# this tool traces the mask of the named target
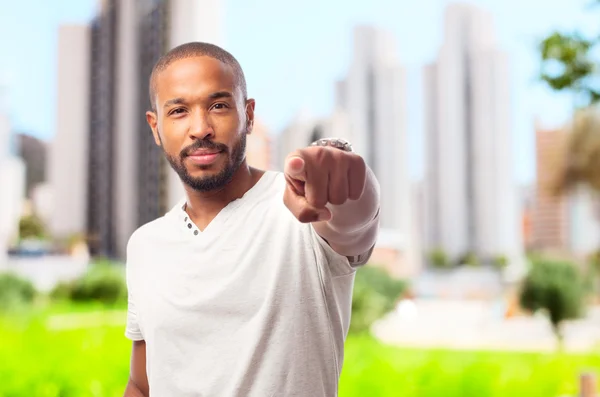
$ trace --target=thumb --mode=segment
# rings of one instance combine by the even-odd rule
[[[302,223],[309,223],[327,221],[332,220],[332,212],[326,207],[320,209],[312,206],[308,203],[305,197],[299,195],[288,185],[284,194],[284,203],[293,215]]]
[[[305,181],[305,162],[300,156],[294,155],[287,158],[284,169],[284,173],[291,178],[298,180]]]

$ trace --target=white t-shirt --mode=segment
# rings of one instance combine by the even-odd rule
[[[283,204],[285,180],[282,174],[268,171],[243,197],[227,205],[203,231],[199,231],[183,210],[184,200],[163,217],[143,226],[133,234],[128,244],[127,275],[129,302],[126,336],[133,340],[145,340],[148,379],[151,396],[204,397],[267,397],[276,396],[337,397],[345,340],[350,320],[352,291],[355,271],[346,258],[334,252],[309,224],[300,223]]]

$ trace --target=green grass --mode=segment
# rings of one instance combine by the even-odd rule
[[[401,349],[383,345],[367,337],[350,337],[347,343],[345,363],[341,383],[340,397],[376,396],[429,397],[484,397],[488,396],[533,397],[556,397],[564,395],[576,395],[577,375],[581,370],[591,369],[600,374],[600,355],[581,355],[480,352],[465,352],[433,350]],[[85,326],[85,321],[96,316],[98,320],[114,318],[114,311],[110,315],[96,306],[76,306],[65,305],[0,319],[0,397],[24,397],[121,396],[128,376],[130,343],[123,335],[123,325]],[[84,313],[85,320],[79,328],[53,330],[48,327],[52,317],[73,311],[77,320],[79,314]]]
[[[52,317],[44,313],[33,313],[0,320],[0,358],[0,397],[71,397],[122,396],[128,376],[130,343],[123,335],[123,326],[119,325],[72,329],[50,330],[48,324]],[[85,306],[74,309],[79,313],[91,313]],[[65,313],[61,310],[52,309],[53,314]],[[102,317],[105,313],[99,310],[98,316]]]
[[[380,344],[369,338],[355,338],[348,341],[340,391],[340,397],[377,396],[428,397],[508,397],[556,397],[566,395],[577,396],[577,377],[582,370],[592,370],[600,374],[600,354],[581,355],[501,352],[431,350],[401,349]]]

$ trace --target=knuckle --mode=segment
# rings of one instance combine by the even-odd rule
[[[347,198],[340,194],[334,194],[336,195],[332,195],[330,199],[330,203],[334,205],[341,205],[345,203]]]
[[[316,197],[309,203],[314,207],[321,208],[327,204],[327,198],[325,197]]]

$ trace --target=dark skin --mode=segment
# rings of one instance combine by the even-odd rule
[[[232,68],[216,59],[204,56],[176,60],[156,76],[156,110],[147,112],[146,117],[157,145],[161,146],[166,156],[184,169],[191,178],[200,179],[214,177],[235,163],[235,150],[245,135],[251,133],[254,120],[255,100],[243,98],[241,89],[237,85]],[[283,198],[284,203],[299,221],[305,223],[315,222],[317,232],[324,228],[332,214],[326,205],[340,206],[350,200],[360,199],[365,183],[365,164],[360,156],[333,148],[319,147],[309,147],[291,153],[286,160],[285,174],[288,185]],[[242,197],[263,175],[264,171],[249,167],[244,156],[228,183],[211,190],[201,191],[184,184],[187,197],[186,211],[199,230],[204,230],[222,209],[234,200]],[[135,341],[132,350],[130,376],[124,397],[142,397],[150,395],[146,369],[146,341]],[[187,150],[199,140],[211,141],[218,146],[227,148],[210,164],[199,165],[186,156]]]
[[[207,166],[199,166],[188,159],[183,160],[183,165],[191,177],[198,178],[214,176],[232,163],[233,148],[238,144],[243,134],[250,134],[254,121],[255,100],[251,99],[244,100],[236,81],[231,67],[213,58],[201,56],[177,60],[165,70],[159,73],[156,80],[156,111],[150,111],[146,113],[148,123],[152,130],[156,144],[162,147],[167,155],[178,158],[181,152],[198,140],[207,140],[227,146],[229,152],[221,154],[215,162]],[[213,191],[203,192],[195,190],[184,184],[187,196],[187,213],[200,230],[204,230],[219,212],[230,202],[243,196],[262,176],[263,172],[249,167],[245,158],[233,176],[231,182]]]
[[[215,162],[207,166],[200,166],[187,159],[183,159],[183,165],[191,177],[198,178],[214,176],[232,163],[233,148],[238,144],[243,134],[250,134],[253,125],[255,103],[253,99],[243,100],[241,91],[236,85],[235,77],[230,67],[211,57],[194,57],[176,61],[158,75],[156,82],[156,111],[146,112],[147,121],[152,131],[156,144],[162,147],[166,155],[178,159],[181,152],[198,140],[208,140],[227,146],[230,150],[220,155]],[[186,211],[199,229],[204,230],[220,211],[230,202],[243,196],[260,178],[264,172],[248,166],[244,156],[243,161],[232,177],[231,182],[215,190],[204,192],[198,191],[186,185],[187,204]],[[125,397],[137,397],[148,396],[149,388],[146,370],[146,345],[144,341],[135,341],[132,350],[130,377],[125,393]]]

